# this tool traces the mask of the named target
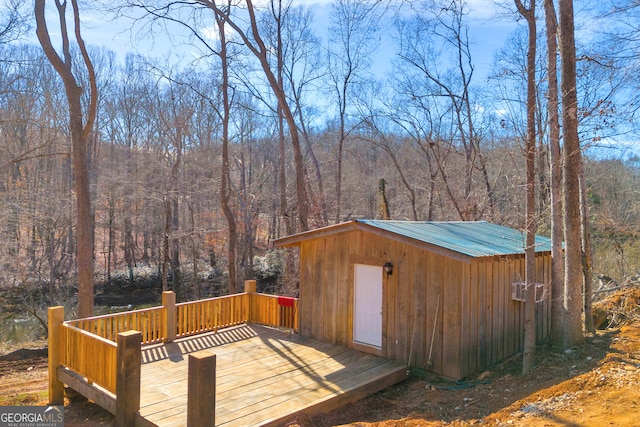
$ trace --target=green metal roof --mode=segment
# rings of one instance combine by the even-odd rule
[[[356,220],[357,223],[363,224],[393,233],[438,246],[472,257],[478,257],[498,255],[523,254],[525,249],[526,233],[523,231],[483,221],[455,222],[433,222],[378,220]],[[551,251],[551,239],[543,236],[536,236],[536,252]]]

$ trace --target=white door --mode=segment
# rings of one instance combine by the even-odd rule
[[[354,342],[371,346],[382,349],[382,308],[383,268],[379,266],[356,264],[354,266],[354,311],[353,338]]]

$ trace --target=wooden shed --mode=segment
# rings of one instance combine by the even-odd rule
[[[521,351],[523,347],[524,323],[523,283],[525,276],[524,231],[485,222],[428,222],[355,220],[278,239],[274,243],[280,247],[299,247],[300,273],[299,328],[301,335],[379,355],[455,379],[461,379]],[[551,243],[549,238],[536,236],[536,276],[537,288],[536,319],[538,339],[546,337],[549,331],[550,306],[546,283],[550,282],[551,260]]]

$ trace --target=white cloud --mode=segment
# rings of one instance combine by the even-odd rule
[[[474,19],[489,19],[495,16],[497,11],[497,7],[493,1],[489,0],[467,0],[467,6],[470,12],[470,16]]]

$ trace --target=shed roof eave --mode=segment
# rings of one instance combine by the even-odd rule
[[[329,236],[347,231],[355,226],[356,221],[349,221],[312,230],[302,232],[272,240],[275,247],[283,247],[281,248],[300,246],[302,242],[311,239]]]

